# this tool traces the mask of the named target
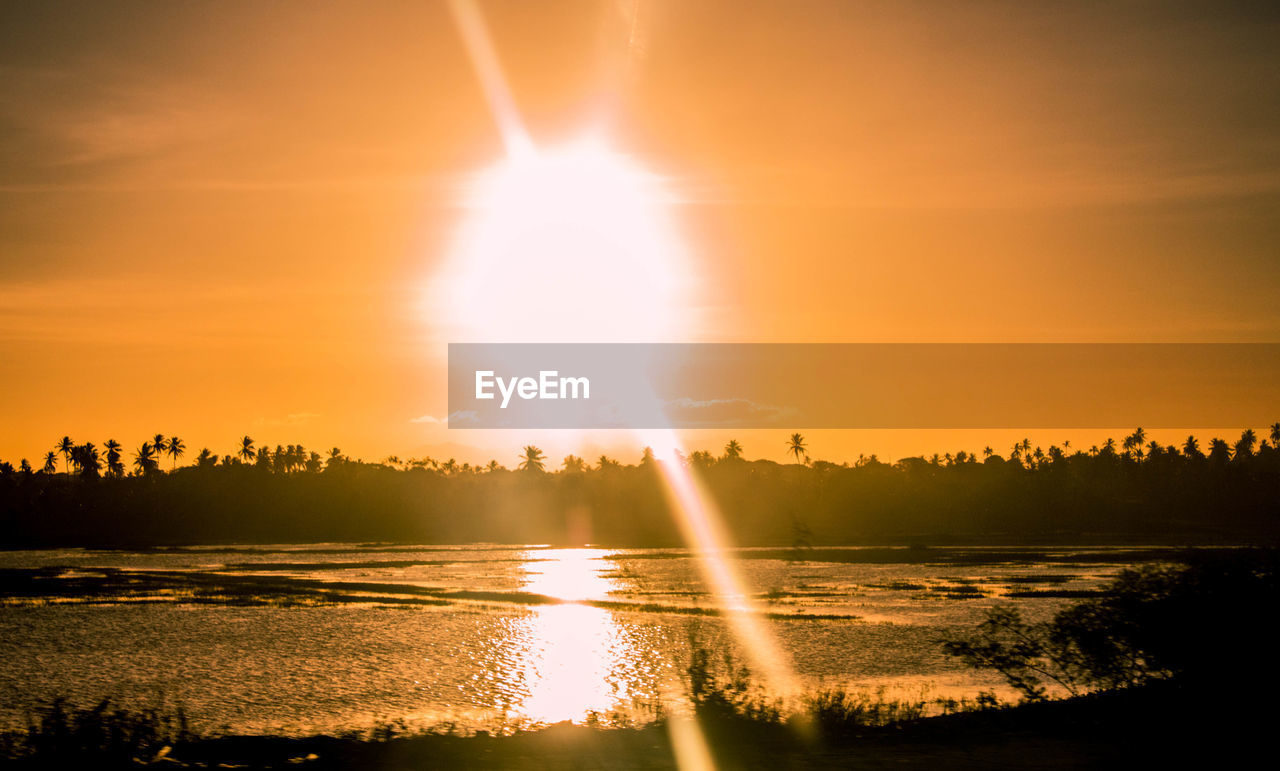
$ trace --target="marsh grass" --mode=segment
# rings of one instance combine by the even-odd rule
[[[6,760],[38,760],[44,767],[113,767],[151,764],[168,756],[175,746],[195,740],[197,736],[190,730],[185,713],[181,707],[171,711],[160,707],[134,710],[114,706],[108,699],[89,707],[72,706],[64,699],[56,699],[30,716],[25,731],[4,734],[0,741]]]

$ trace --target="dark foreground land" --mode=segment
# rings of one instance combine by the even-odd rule
[[[881,727],[840,731],[824,730],[819,738],[804,739],[791,727],[730,717],[700,719],[716,768],[889,768],[972,769],[1011,768],[1218,768],[1254,765],[1269,757],[1271,715],[1233,695],[1195,693],[1167,683],[1064,700],[923,719]],[[344,769],[501,768],[534,769],[677,768],[668,727],[661,723],[637,729],[609,729],[564,725],[507,736],[416,735],[334,738],[229,737],[181,741],[147,758],[78,748],[70,736],[35,757],[3,764],[15,768],[208,767]]]

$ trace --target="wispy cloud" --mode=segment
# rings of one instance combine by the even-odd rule
[[[664,402],[664,412],[671,422],[678,425],[692,427],[759,427],[779,424],[798,412],[794,407],[761,404],[748,399],[738,398],[699,400],[685,397]]]

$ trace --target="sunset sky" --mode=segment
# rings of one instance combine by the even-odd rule
[[[479,2],[522,127],[537,148],[596,142],[661,187],[681,288],[658,313],[671,340],[806,342],[1280,341],[1280,5],[1225,2],[1197,10],[1174,3],[876,2]],[[509,150],[446,2],[5,3],[0,15],[0,459],[37,461],[65,433],[82,442],[117,438],[130,449],[157,431],[227,454],[245,432],[265,443],[333,447],[367,460],[424,455],[514,464],[519,445],[536,441],[556,454],[619,446],[615,437],[445,430],[444,346],[462,333],[445,315],[476,175],[499,164]],[[511,335],[568,342],[635,321],[634,282],[607,273],[578,309],[547,288],[551,317],[580,319],[570,328],[527,317]],[[814,432],[815,455],[834,459],[1007,446],[1018,432]],[[748,433],[747,456],[783,458],[783,435]],[[693,434],[692,445],[720,446],[724,434]]]

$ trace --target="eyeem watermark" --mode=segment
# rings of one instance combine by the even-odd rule
[[[449,344],[448,401],[451,427],[468,429],[715,428],[961,428],[1111,428],[1140,425],[1147,429],[1269,425],[1280,402],[1280,343],[816,344],[484,344]]]
[[[559,377],[559,372],[555,370],[541,370],[537,378],[515,376],[508,378],[497,376],[493,370],[476,370],[475,375],[475,398],[481,400],[491,400],[501,396],[500,409],[506,409],[513,395],[525,400],[590,399],[590,380],[586,377]],[[495,387],[498,394],[493,393]]]

